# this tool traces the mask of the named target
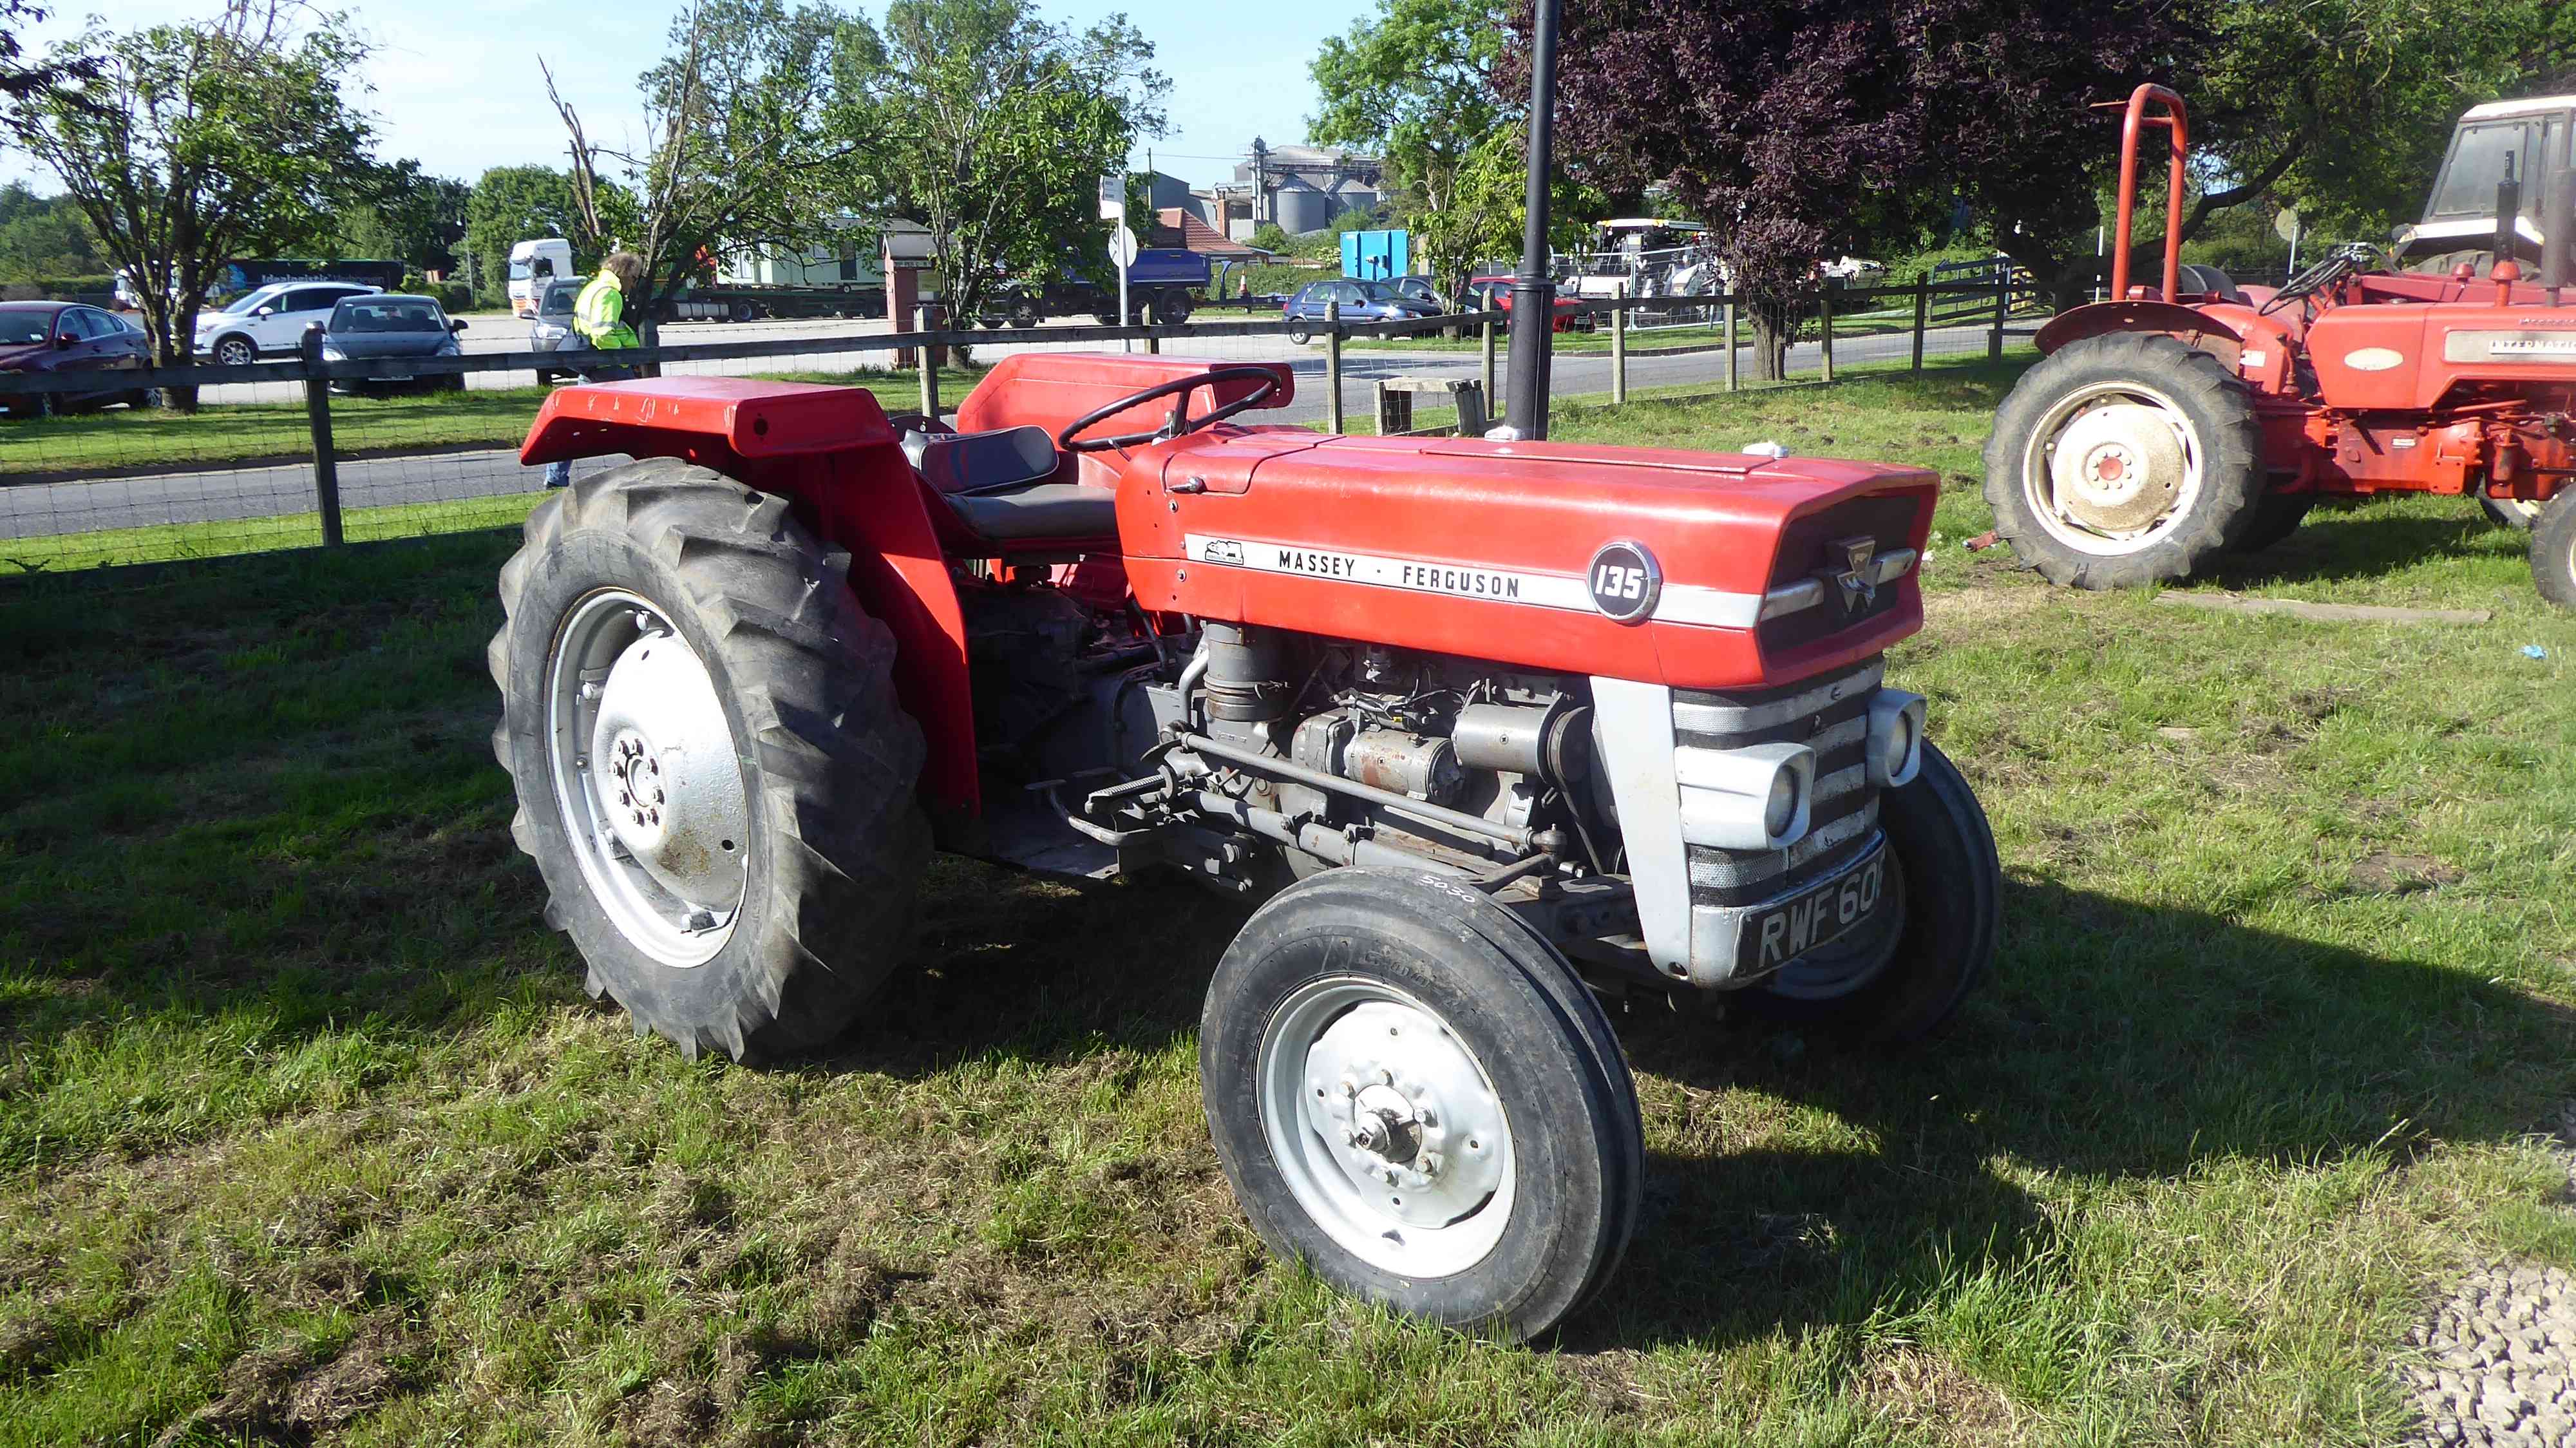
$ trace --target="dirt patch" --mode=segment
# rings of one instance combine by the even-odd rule
[[[2426,856],[2376,852],[2353,864],[2347,878],[2346,891],[2351,894],[2392,896],[2420,893],[2455,883],[2462,878],[2462,871],[2446,862]]]
[[[1858,1374],[1853,1387],[1873,1404],[1881,1422],[1926,1434],[1938,1441],[1961,1444],[1990,1445],[2015,1442],[2022,1438],[2023,1416],[2001,1391],[1935,1355],[1903,1349],[1875,1355]]]
[[[308,1343],[285,1344],[246,1354],[227,1366],[220,1398],[172,1424],[156,1439],[156,1448],[166,1448],[196,1436],[309,1440],[314,1434],[347,1424],[408,1387],[427,1343],[389,1308],[361,1319],[355,1332],[335,1350],[320,1350]]]

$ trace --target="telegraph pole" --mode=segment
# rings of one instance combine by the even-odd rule
[[[1537,0],[1534,8],[1524,244],[1520,266],[1511,288],[1506,423],[1514,437],[1543,440],[1547,434],[1553,317],[1553,288],[1549,276],[1549,206],[1551,197],[1553,100],[1555,91],[1558,0]]]

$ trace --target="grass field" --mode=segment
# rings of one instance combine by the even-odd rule
[[[1645,1107],[1651,1182],[1640,1236],[1609,1296],[1545,1348],[1507,1347],[1409,1324],[1333,1296],[1262,1254],[1212,1164],[1194,1081],[1197,996],[1241,909],[1165,884],[1063,887],[952,859],[934,867],[914,969],[833,1052],[783,1070],[690,1064],[593,1003],[511,839],[484,658],[504,535],[184,565],[117,587],[39,580],[1,587],[0,948],[0,1443],[2368,1444],[2405,1432],[2391,1371],[2422,1301],[2471,1262],[2505,1255],[2576,1266],[2566,1154],[2576,939],[2563,885],[2576,861],[2576,625],[2532,597],[2517,543],[2457,503],[2395,502],[2329,516],[2209,585],[2313,598],[2494,608],[2488,627],[2324,626],[2056,591],[1958,542],[1987,526],[1973,486],[1980,435],[2008,370],[1560,414],[1561,437],[1902,457],[1944,475],[1926,630],[1893,660],[1992,813],[2008,880],[1996,976],[1937,1045],[1895,1056],[1640,1007],[1619,1018]]]
[[[192,414],[118,408],[52,418],[0,420],[0,486],[13,476],[76,476],[104,469],[307,458],[312,447],[306,408],[300,402],[209,405]],[[343,450],[388,454],[470,446],[516,446],[548,391],[533,387],[336,398],[332,401],[335,441]],[[895,411],[917,407],[918,381],[912,373],[862,371],[762,373],[775,379],[867,387]],[[972,387],[981,370],[950,368],[941,373],[942,396],[954,400]]]

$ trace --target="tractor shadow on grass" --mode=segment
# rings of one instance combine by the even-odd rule
[[[2232,590],[2258,589],[2274,584],[2382,578],[2436,559],[2482,556],[2491,553],[2519,560],[2527,553],[2528,535],[2490,522],[2471,499],[2456,498],[2427,500],[2397,497],[2382,501],[2318,508],[2289,536],[2265,550],[2227,556],[2200,580]]]
[[[1903,1052],[1839,1049],[1742,1018],[1707,1024],[1641,1004],[1621,1021],[1623,1040],[1644,1087],[1651,1149],[1646,1207],[1635,1242],[1604,1303],[1567,1329],[1573,1350],[1763,1336],[1899,1313],[2050,1258],[2060,1232],[2009,1174],[2017,1167],[2106,1179],[2173,1179],[2215,1162],[2288,1169],[2382,1149],[2402,1160],[2431,1141],[2509,1141],[2555,1122],[2576,1025],[2569,1012],[2436,962],[2392,959],[2247,927],[2213,914],[2140,906],[2061,886],[2010,882],[1996,973],[1940,1038]],[[1675,1094],[1657,1078],[1737,1094],[1705,1123],[1664,1120]],[[1729,1149],[1751,1132],[1766,1143]]]

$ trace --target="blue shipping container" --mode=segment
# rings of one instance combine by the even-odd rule
[[[1350,278],[1384,280],[1411,274],[1408,230],[1345,231],[1341,238],[1342,258],[1345,276]]]

